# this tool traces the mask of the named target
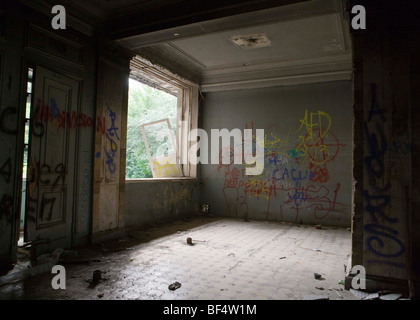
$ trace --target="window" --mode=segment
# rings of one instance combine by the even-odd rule
[[[177,77],[166,70],[154,66],[149,62],[137,56],[131,63],[131,72],[129,82],[129,93],[127,119],[126,180],[158,178],[196,178],[196,166],[189,164],[188,151],[191,143],[189,137],[189,132],[197,126],[197,86]]]

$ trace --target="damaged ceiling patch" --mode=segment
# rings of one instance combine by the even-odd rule
[[[265,34],[265,33],[261,32],[259,33],[255,33],[246,35],[242,35],[232,36],[229,38],[233,43],[241,48],[246,49],[254,49],[259,48],[266,47],[271,45],[271,42]]]

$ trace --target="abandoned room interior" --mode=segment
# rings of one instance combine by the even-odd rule
[[[0,299],[133,300],[377,300],[418,299],[420,278],[420,191],[418,187],[420,132],[420,33],[417,1],[274,0],[191,1],[109,0],[10,0],[0,2],[0,139],[3,147],[0,156]],[[353,7],[360,5],[365,9],[365,27],[356,28],[352,25]]]

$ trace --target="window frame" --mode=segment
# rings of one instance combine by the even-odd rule
[[[155,79],[160,82],[165,84],[173,90],[177,91],[177,117],[176,132],[177,162],[181,168],[181,175],[179,176],[156,178],[157,177],[147,178],[125,178],[126,183],[154,181],[186,180],[197,179],[197,166],[189,161],[190,154],[189,151],[192,145],[197,142],[197,137],[192,136],[190,132],[194,132],[198,125],[198,96],[199,86],[192,82],[181,77],[162,67],[154,65],[149,61],[140,56],[132,57],[130,64],[130,78],[145,84],[153,86],[153,84],[147,83]],[[141,76],[147,76],[147,82]],[[127,114],[128,112],[128,103],[127,105]]]

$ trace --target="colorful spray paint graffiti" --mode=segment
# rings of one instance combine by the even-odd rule
[[[274,132],[265,135],[264,142],[264,172],[257,176],[245,176],[245,165],[234,165],[234,148],[230,148],[231,164],[219,164],[218,171],[224,175],[223,195],[230,215],[247,217],[250,201],[259,201],[259,206],[265,206],[265,219],[269,219],[270,214],[280,215],[281,220],[285,211],[294,213],[294,222],[300,222],[304,215],[310,214],[315,219],[324,219],[332,213],[344,215],[349,215],[348,205],[337,201],[341,186],[340,181],[332,182],[328,169],[329,164],[336,159],[341,149],[345,146],[331,130],[332,120],[330,115],[322,111],[311,112],[306,110],[296,129],[288,129],[286,134],[278,135]],[[254,129],[253,121],[250,128]],[[248,123],[244,127],[248,129]],[[255,144],[255,136],[252,140]]]
[[[54,98],[51,98],[50,105],[46,104],[41,106],[41,100],[39,99],[35,107],[33,120],[32,133],[37,136],[42,136],[44,132],[44,123],[52,123],[58,128],[68,128],[73,129],[77,127],[82,128],[90,128],[96,126],[96,131],[101,132],[104,136],[106,132],[105,124],[106,118],[97,116],[96,121],[91,117],[84,114],[77,114],[75,110],[70,113],[65,110],[60,110]]]

